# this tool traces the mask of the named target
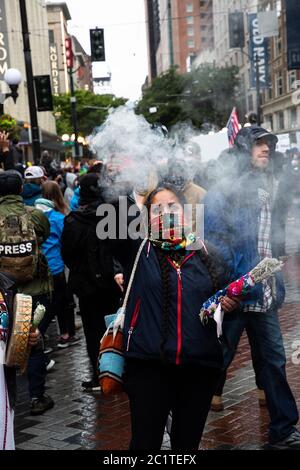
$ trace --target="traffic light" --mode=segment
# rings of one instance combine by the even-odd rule
[[[243,12],[238,12],[234,13],[230,13],[229,16],[229,47],[232,48],[243,48],[245,45],[244,22],[244,16]]]
[[[72,69],[74,64],[74,57],[72,45],[72,38],[69,37],[65,39],[65,45],[66,57],[67,67],[70,69]]]
[[[53,103],[51,85],[51,80],[49,75],[42,75],[40,76],[35,76],[34,78],[36,95],[37,103],[37,107],[38,111],[53,111]]]
[[[105,54],[104,33],[104,29],[100,29],[96,28],[98,29],[92,29],[90,30],[91,52],[91,58],[92,62],[105,61]]]

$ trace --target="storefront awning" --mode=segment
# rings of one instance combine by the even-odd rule
[[[65,148],[62,143],[61,139],[59,139],[57,135],[49,133],[49,132],[42,131],[42,136],[41,149],[46,150],[50,150],[58,152],[65,152]],[[19,145],[26,146],[31,146],[28,129],[22,127],[19,140]]]

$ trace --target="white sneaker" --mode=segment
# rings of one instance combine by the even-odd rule
[[[46,370],[49,371],[53,368],[53,367],[55,364],[55,362],[52,358],[48,364],[47,363]]]
[[[49,347],[48,347],[44,349],[44,354],[48,354],[52,352],[53,352],[53,348]]]

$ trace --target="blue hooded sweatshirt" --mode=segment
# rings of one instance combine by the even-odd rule
[[[80,192],[80,187],[79,187],[75,189],[73,196],[70,203],[70,207],[71,211],[75,211],[79,208]]]
[[[37,199],[42,197],[42,190],[41,186],[36,184],[26,183],[23,187],[23,191],[21,195],[23,199],[24,204],[28,206],[34,206]]]
[[[35,207],[43,212],[48,219],[50,224],[50,235],[46,241],[42,245],[42,251],[46,258],[52,275],[57,275],[63,272],[65,267],[61,254],[61,240],[64,223],[65,216],[59,212],[54,209],[54,204],[52,201],[45,199],[41,198],[36,200]]]

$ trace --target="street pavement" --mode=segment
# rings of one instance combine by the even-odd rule
[[[16,448],[26,450],[127,450],[130,438],[130,421],[128,401],[125,394],[111,397],[103,397],[100,392],[91,394],[82,390],[81,383],[85,378],[89,378],[89,366],[82,329],[80,330],[81,342],[64,350],[56,350],[49,356],[56,361],[54,368],[48,373],[47,392],[55,401],[55,407],[41,416],[35,417],[30,416],[28,390],[26,376],[18,376],[18,401],[15,417],[15,426]],[[228,372],[228,378],[223,395],[225,408],[222,412],[210,412],[208,418],[200,448],[224,450],[229,449],[266,449],[269,417],[266,407],[259,407],[247,336],[243,335],[236,356]],[[287,251],[289,255],[284,268],[287,292],[286,301],[279,314],[287,358],[287,377],[300,411],[300,235],[300,221],[289,218],[287,228]],[[55,348],[55,325],[51,324],[50,342]],[[171,449],[167,432],[163,444],[163,449]],[[298,359],[299,365],[292,362],[293,353]],[[297,355],[295,349],[297,340],[299,345]]]

